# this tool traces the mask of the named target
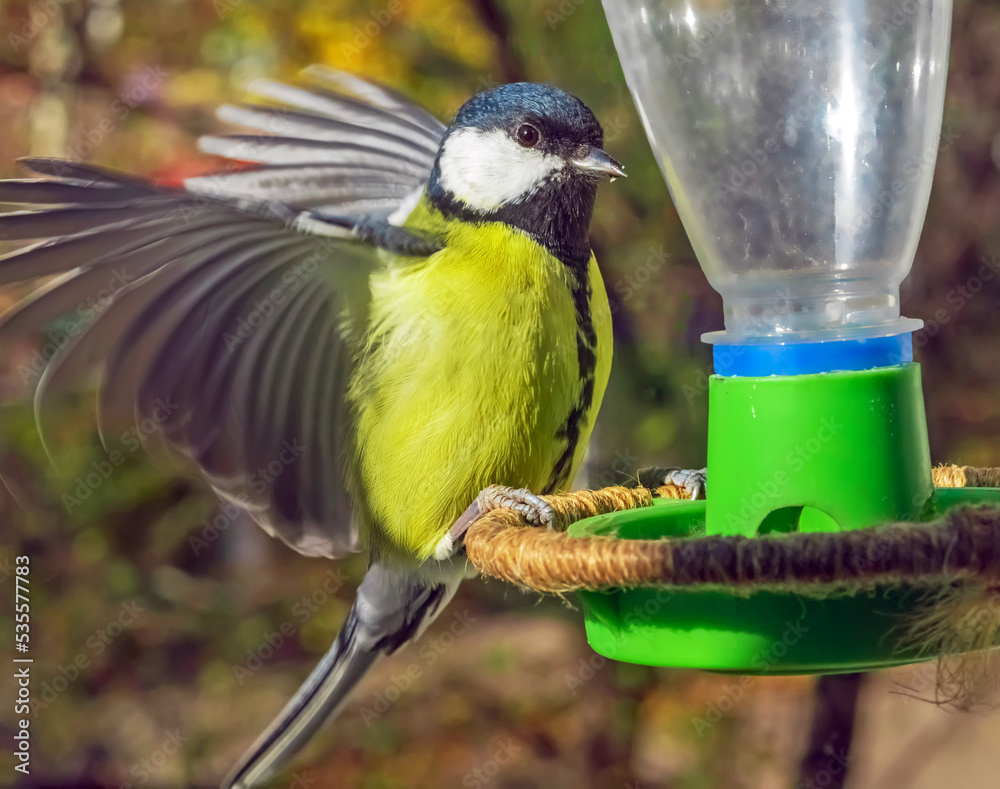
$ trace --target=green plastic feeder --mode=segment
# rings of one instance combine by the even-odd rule
[[[925,521],[958,504],[1000,500],[1000,489],[933,490],[919,366],[912,362],[911,333],[922,324],[899,316],[899,284],[909,271],[925,212],[933,168],[926,165],[927,151],[936,151],[941,123],[951,10],[950,0],[931,0],[900,19],[891,0],[835,0],[820,4],[749,4],[736,0],[666,0],[654,7],[645,0],[604,1],[624,72],[682,220],[708,279],[724,298],[725,331],[705,336],[713,345],[716,374],[709,381],[708,501],[658,501],[653,507],[580,521],[570,528],[571,535],[613,535],[622,540],[865,529],[886,521]],[[893,633],[920,595],[902,587],[819,599],[786,592],[735,593],[667,588],[582,593],[589,644],[603,656],[628,662],[744,673],[811,673],[858,671],[910,662],[927,657],[899,647]]]

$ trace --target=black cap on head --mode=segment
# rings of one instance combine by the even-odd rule
[[[460,108],[453,123],[453,127],[469,127],[484,130],[501,129],[513,134],[522,123],[529,123],[537,127],[542,134],[539,150],[556,154],[568,154],[567,147],[585,144],[600,148],[603,143],[603,131],[592,111],[579,99],[556,87],[533,83],[512,83],[488,90],[472,98]]]

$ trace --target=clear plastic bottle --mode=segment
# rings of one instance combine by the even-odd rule
[[[922,323],[900,317],[899,286],[911,266],[926,208],[939,142],[950,32],[951,0],[603,0],[627,80],[685,228],[709,280],[725,299],[725,331],[706,335],[706,341],[727,344],[791,343],[884,337],[915,330]]]

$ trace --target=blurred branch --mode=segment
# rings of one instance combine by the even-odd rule
[[[860,673],[820,676],[815,687],[816,702],[808,749],[801,763],[797,787],[825,787],[829,789],[840,789],[846,784],[851,758],[851,748],[858,697],[865,675]]]
[[[504,82],[519,82],[526,81],[526,71],[522,62],[512,47],[509,21],[505,12],[498,7],[494,0],[472,0],[472,4],[483,25],[496,37],[498,43],[497,50],[502,77]]]

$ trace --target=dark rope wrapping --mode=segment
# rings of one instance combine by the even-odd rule
[[[975,507],[952,510],[938,521],[925,525],[905,523],[843,532],[798,533],[751,538],[741,537],[707,537],[673,543],[671,575],[661,581],[680,586],[706,585],[768,587],[792,587],[798,590],[808,585],[845,586],[856,589],[882,584],[917,583],[930,579],[976,578],[995,581],[1000,571],[1000,507]]]
[[[877,586],[975,579],[990,587],[1000,579],[1000,508],[991,506],[956,508],[937,520],[926,524],[894,523],[866,529],[837,532],[796,533],[758,537],[712,536],[674,540],[618,540],[608,537],[573,538],[561,532],[531,528],[514,511],[493,511],[475,523],[466,536],[466,551],[471,562],[487,575],[541,592],[563,592],[640,586],[721,587],[746,593],[759,589],[785,589],[816,596],[828,596],[840,587],[849,592]],[[612,488],[545,497],[557,512],[557,529],[584,517],[651,504],[653,493],[643,488]],[[943,467],[934,470],[934,481],[939,487],[1000,485],[1000,469],[974,469],[967,467]],[[657,493],[679,499],[681,491],[667,486]]]

